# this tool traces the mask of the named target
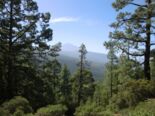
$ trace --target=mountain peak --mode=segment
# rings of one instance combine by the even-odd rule
[[[70,43],[65,43],[67,44],[63,44],[62,47],[62,51],[78,51],[78,47]]]

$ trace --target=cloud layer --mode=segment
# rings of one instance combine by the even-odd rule
[[[56,18],[51,19],[51,21],[49,22],[54,23],[63,23],[72,22],[76,22],[80,19],[79,18],[71,17],[60,17]]]

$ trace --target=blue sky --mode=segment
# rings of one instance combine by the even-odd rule
[[[64,44],[69,43],[78,46],[82,43],[86,45],[88,51],[100,52],[101,53],[106,53],[106,51],[104,47],[103,46],[104,41],[108,40],[109,38],[109,33],[111,29],[109,26],[115,19],[117,13],[116,12],[112,7],[111,5],[114,0],[36,0],[38,4],[40,12],[50,12],[51,14],[51,18],[50,25],[54,32],[53,39],[52,43],[61,42]]]

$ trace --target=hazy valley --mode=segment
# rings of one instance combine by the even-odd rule
[[[96,80],[103,79],[103,76],[105,65],[108,61],[107,56],[106,54],[92,52],[88,51],[87,56],[86,55],[88,63],[86,64],[88,64],[87,68],[91,70],[93,74],[94,79]],[[69,69],[72,74],[77,70],[77,64],[79,61],[79,56],[78,49],[79,49],[78,47],[71,44],[65,44],[63,45],[62,46],[62,51],[60,52],[60,56],[58,57],[58,61],[59,60],[61,64],[65,64],[67,65]]]

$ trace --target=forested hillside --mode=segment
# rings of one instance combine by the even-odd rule
[[[0,0],[0,116],[155,116],[155,41],[154,37],[155,33],[155,0],[143,0],[139,1],[135,0],[113,0],[112,5],[117,15],[114,22],[110,25],[112,31],[109,34],[109,40],[104,42],[103,46],[109,51],[107,55],[92,52],[88,52],[86,45],[83,43],[77,48],[68,45],[69,51],[62,51],[64,50],[61,42],[55,44],[51,44],[53,40],[55,31],[53,31],[50,23],[51,15],[49,12],[45,13],[40,12],[37,0]],[[69,20],[65,18],[65,22],[77,20],[70,18]],[[97,77],[101,80],[96,81]],[[94,42],[92,46],[97,45]],[[129,10],[129,5],[132,9]],[[55,22],[61,21],[60,19],[56,21]]]
[[[107,55],[99,53],[92,52],[88,51],[87,56],[88,67],[91,71],[95,80],[102,80],[103,78],[105,68],[105,64],[108,62]],[[78,46],[77,48],[76,46],[69,44],[65,44],[67,45],[62,45],[62,50],[60,52],[60,57],[59,55],[58,59],[61,64],[65,64],[67,65],[69,69],[72,74],[77,70],[77,63],[79,60]]]

